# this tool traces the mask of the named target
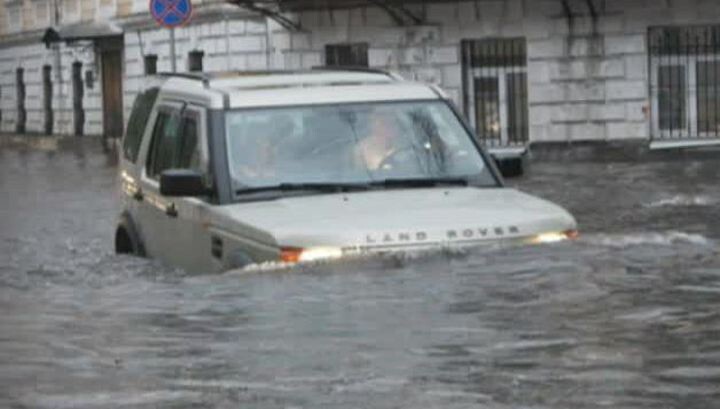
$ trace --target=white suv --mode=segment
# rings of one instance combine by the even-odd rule
[[[313,70],[301,72],[231,73],[208,76],[174,75],[162,76],[137,97],[123,143],[121,181],[124,204],[115,238],[116,252],[154,257],[191,271],[221,271],[266,262],[296,262],[343,257],[347,255],[471,245],[494,241],[547,242],[574,237],[577,223],[568,212],[551,203],[503,186],[500,172],[446,96],[437,87],[405,81],[391,74],[377,71]]]

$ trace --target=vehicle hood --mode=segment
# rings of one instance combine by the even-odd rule
[[[456,188],[441,188],[386,190],[340,194],[327,194],[282,198],[277,200],[234,204],[220,207],[222,218],[234,224],[247,226],[264,231],[276,241],[268,244],[293,247],[337,246],[347,248],[410,246],[439,243],[468,242],[526,237],[541,233],[566,231],[576,228],[576,222],[569,213],[557,205],[510,188],[487,188],[460,187]]]

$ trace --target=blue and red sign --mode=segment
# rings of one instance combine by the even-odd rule
[[[192,12],[192,7],[191,0],[150,0],[150,10],[153,17],[159,24],[168,27],[174,27],[182,25],[190,20]]]

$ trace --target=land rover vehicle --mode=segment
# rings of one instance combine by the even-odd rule
[[[122,145],[121,178],[123,209],[115,235],[116,252],[157,258],[190,271],[221,271],[264,262],[300,262],[359,254],[479,244],[498,240],[536,242],[561,240],[575,235],[576,222],[568,212],[551,203],[504,186],[500,173],[446,96],[434,86],[404,81],[393,74],[371,70],[313,70],[298,72],[229,73],[210,75],[170,75],[161,77],[137,96]]]

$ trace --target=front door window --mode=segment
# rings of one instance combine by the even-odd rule
[[[147,176],[156,180],[165,169],[194,169],[202,172],[201,151],[198,136],[198,114],[194,112],[187,112],[182,115],[177,111],[160,111],[155,124],[147,165]]]

